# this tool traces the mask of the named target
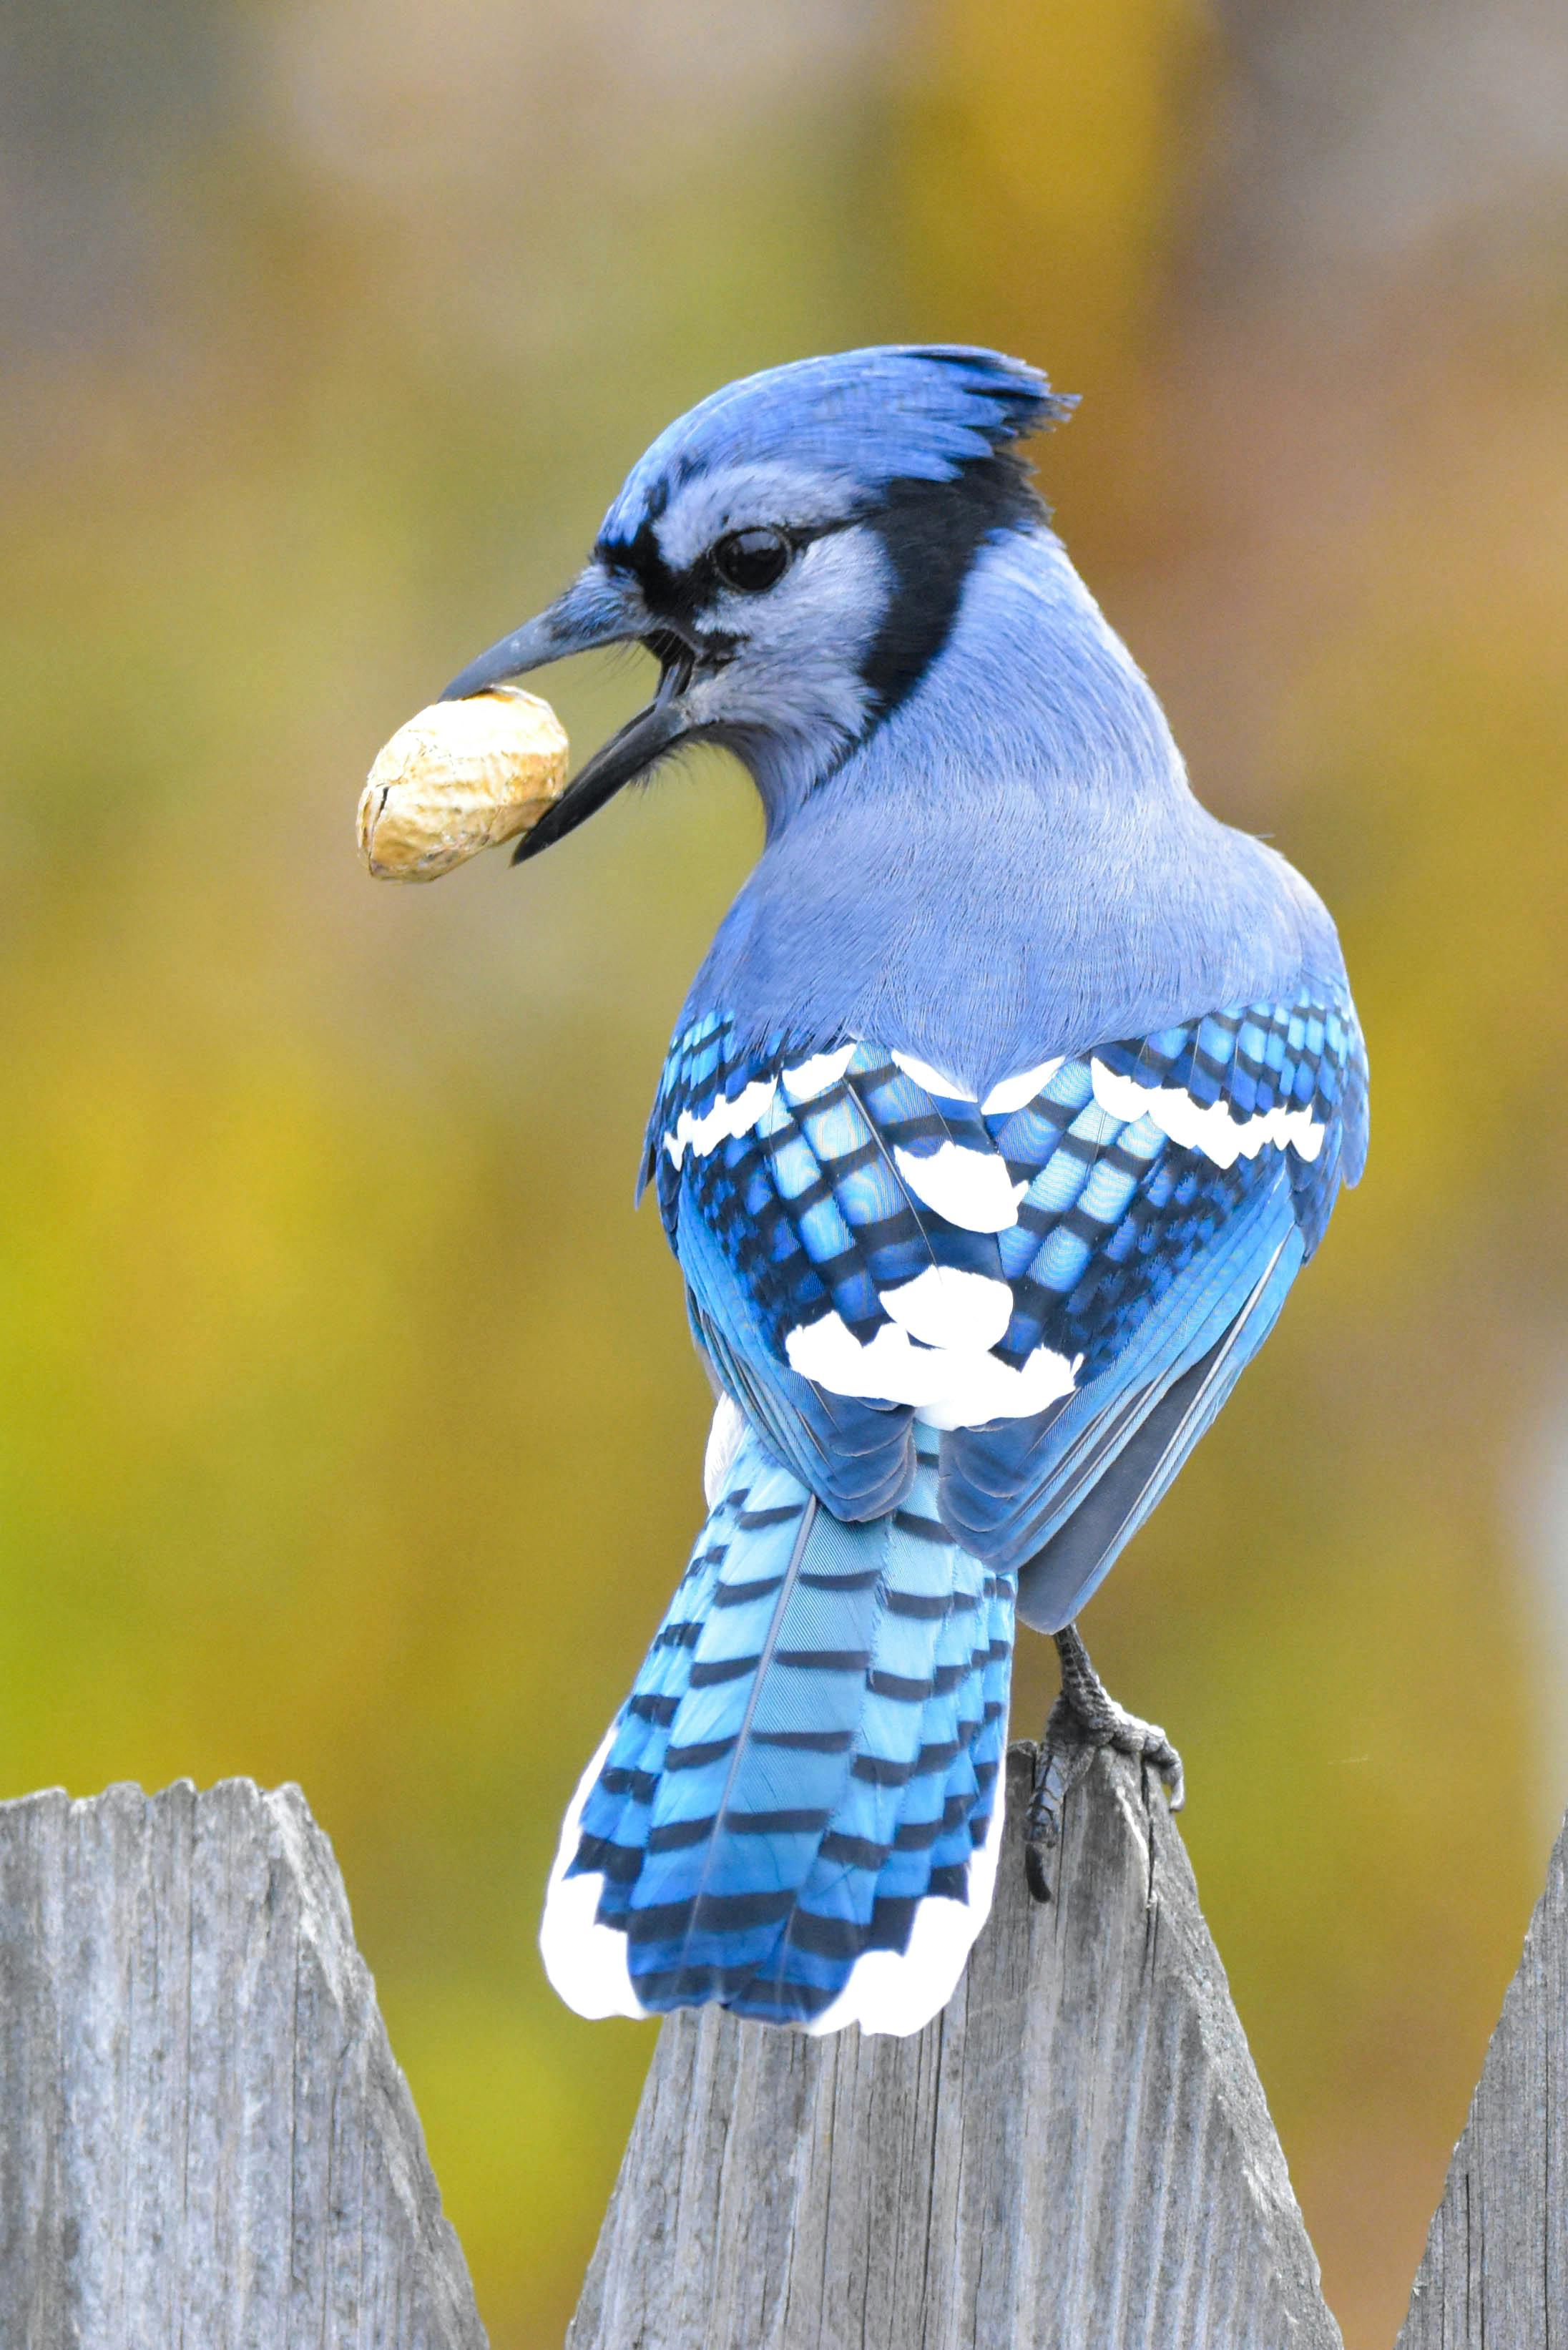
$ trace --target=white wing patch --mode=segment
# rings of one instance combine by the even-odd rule
[[[823,2036],[857,2022],[864,2033],[908,2036],[922,2029],[952,1997],[971,1951],[992,1908],[1005,1814],[1003,1784],[999,1777],[984,1842],[974,1853],[968,1868],[967,1901],[929,1894],[918,1903],[908,1946],[904,1951],[867,1950],[856,1960],[845,1986],[830,2005],[804,2027],[810,2036]]]
[[[722,1140],[737,1138],[753,1129],[773,1104],[777,1089],[777,1079],[753,1080],[733,1099],[719,1098],[701,1117],[685,1108],[680,1112],[673,1132],[665,1134],[664,1146],[677,1170],[680,1168],[688,1147],[699,1157],[708,1156]]]
[[[795,1372],[835,1393],[871,1400],[912,1405],[929,1424],[940,1430],[973,1426],[992,1419],[1029,1417],[1074,1389],[1078,1365],[1045,1346],[1038,1348],[1016,1369],[981,1346],[924,1347],[896,1322],[880,1327],[867,1343],[858,1341],[836,1310],[786,1334],[785,1356]]]
[[[967,1270],[931,1265],[910,1281],[879,1292],[882,1309],[912,1336],[937,1348],[989,1349],[1002,1339],[1013,1314],[1013,1297],[1010,1285],[1000,1278]]]
[[[1013,1183],[999,1152],[975,1150],[951,1141],[943,1141],[933,1154],[920,1156],[901,1145],[895,1145],[894,1159],[906,1189],[949,1222],[973,1232],[998,1232],[1016,1224],[1018,1205],[1028,1187],[1025,1182]]]
[[[578,1846],[582,1812],[608,1756],[618,1726],[613,1723],[581,1778],[565,1818],[547,1890],[538,1940],[546,1974],[556,1991],[576,2012],[592,2021],[616,2014],[640,2019],[651,2012],[638,2000],[629,1973],[625,1934],[598,1921],[596,1913],[604,1885],[603,1874],[593,1872],[566,1876]]]
[[[1282,1106],[1238,1122],[1224,1101],[1201,1106],[1180,1087],[1146,1087],[1131,1077],[1119,1076],[1096,1058],[1091,1064],[1095,1099],[1109,1116],[1129,1123],[1146,1116],[1180,1148],[1201,1151],[1214,1165],[1229,1170],[1240,1157],[1251,1159],[1271,1143],[1282,1149],[1293,1144],[1303,1158],[1314,1161],[1321,1149],[1326,1129],[1304,1107]]]
[[[992,1419],[1030,1418],[1075,1389],[1083,1355],[1071,1359],[1042,1344],[1015,1369],[987,1351],[972,1357],[948,1353],[947,1359],[952,1368],[947,1382],[920,1407],[919,1416],[935,1429],[947,1430],[981,1425]]]

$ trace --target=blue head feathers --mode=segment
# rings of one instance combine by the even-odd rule
[[[1012,442],[1068,415],[1074,401],[1052,391],[1044,375],[1023,363],[984,349],[960,346],[874,348],[796,361],[740,380],[711,395],[665,430],[639,462],[604,520],[600,546],[624,547],[665,510],[674,491],[700,474],[740,464],[782,465],[837,482],[849,494],[868,504],[893,481],[947,483]]]

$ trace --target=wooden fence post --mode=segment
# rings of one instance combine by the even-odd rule
[[[12,2350],[485,2350],[462,2251],[441,2211],[413,2103],[389,2046],[331,1850],[296,1787],[269,1794],[234,1780],[199,1794],[185,1782],[150,1798],[128,1784],[79,1803],[56,1790],[0,1805],[0,2345]]]
[[[1546,1885],[1531,1922],[1521,1963],[1510,1988],[1431,2229],[1397,2350],[1551,2350],[1568,2342],[1568,1825],[1565,1820],[1550,1860]]]
[[[571,2350],[1337,2350],[1340,2341],[1180,1841],[1164,1803],[1130,1763],[1103,1755],[1069,1804],[1057,1901],[1038,1908],[1026,1894],[1020,1838],[1033,1750],[1014,1746],[1009,1759],[1009,1821],[993,1915],[950,2006],[916,2038],[804,2038],[706,2011],[667,2020],[568,2342]]]

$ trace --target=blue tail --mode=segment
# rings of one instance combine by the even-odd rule
[[[566,1819],[540,1938],[551,1981],[579,2012],[643,2014],[715,2001],[743,2015],[827,2032],[855,2021],[869,2031],[913,2032],[947,2002],[989,1908],[1000,1830],[1015,1588],[952,1544],[937,1519],[935,1441],[923,1430],[917,1481],[898,1511],[862,1525],[836,1521],[748,1430],[632,1693],[584,1779]]]

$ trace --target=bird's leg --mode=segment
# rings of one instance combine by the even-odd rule
[[[1112,1699],[1097,1677],[1075,1626],[1069,1624],[1054,1636],[1061,1665],[1062,1689],[1049,1716],[1037,1760],[1033,1792],[1025,1825],[1025,1861],[1030,1891],[1038,1902],[1051,1899],[1051,1864],[1061,1837],[1064,1799],[1084,1776],[1096,1751],[1108,1746],[1153,1768],[1164,1784],[1172,1811],[1181,1808],[1185,1797],[1182,1760],[1163,1730],[1129,1713]]]

